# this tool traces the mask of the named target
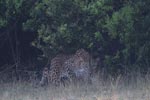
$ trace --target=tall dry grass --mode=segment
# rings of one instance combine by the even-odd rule
[[[120,75],[116,78],[115,79],[112,77],[111,76],[107,77],[102,76],[102,74],[100,75],[94,76],[92,79],[92,84],[81,83],[75,84],[71,84],[67,86],[53,87],[54,86],[41,87],[35,84],[34,84],[27,82],[2,82],[1,80],[0,87],[0,100],[150,100],[150,74],[143,75],[136,71],[129,74],[123,75],[125,76]]]

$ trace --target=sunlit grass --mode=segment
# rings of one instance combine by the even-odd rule
[[[40,87],[27,82],[21,82],[1,83],[0,86],[0,100],[150,100],[150,79],[149,75],[146,75],[143,77],[139,74],[135,75],[133,75],[134,77],[131,76],[129,77],[119,75],[116,79],[111,78],[111,77],[107,79],[103,79],[99,77],[97,77],[94,79],[92,84],[77,84],[75,85],[71,84],[67,86],[54,87],[50,86],[46,87]]]

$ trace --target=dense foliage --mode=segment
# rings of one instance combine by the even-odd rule
[[[9,49],[11,55],[17,60],[16,56],[19,51],[18,57],[22,56],[26,56],[25,52],[30,52],[33,50],[28,50],[29,48],[34,47],[38,48],[43,51],[43,55],[46,57],[52,56],[56,54],[61,52],[66,53],[70,53],[80,48],[83,48],[87,50],[93,55],[97,57],[100,57],[102,66],[112,70],[121,68],[126,65],[138,65],[141,69],[144,65],[147,68],[150,64],[150,14],[150,0],[86,0],[0,0],[0,49],[4,49],[3,53],[7,54]],[[10,45],[11,47],[2,44],[6,41],[6,45]],[[28,55],[32,55],[34,53],[28,53]],[[35,57],[40,54],[38,52]]]

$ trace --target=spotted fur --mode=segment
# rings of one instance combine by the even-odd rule
[[[48,68],[46,68],[43,70],[43,74],[41,82],[41,84],[45,84],[44,81],[45,83],[46,79],[48,84],[60,85],[61,83],[65,84],[63,83],[69,82],[73,80],[79,80],[84,81],[84,82],[89,80],[90,76],[90,63],[89,65],[90,60],[90,56],[88,52],[87,52],[83,49],[79,49],[79,51],[78,49],[74,55],[62,55],[64,54],[58,55],[51,60],[51,66],[49,71]]]
[[[81,49],[77,50],[74,56],[69,59],[64,63],[64,68],[69,71],[65,71],[68,72],[70,71],[70,73],[67,74],[70,74],[71,73],[71,75],[67,75],[72,77],[70,78],[71,80],[73,76],[73,80],[78,81],[80,80],[81,81],[87,82],[90,78],[90,62],[89,64],[90,60],[90,57],[88,51],[87,53],[84,49]]]

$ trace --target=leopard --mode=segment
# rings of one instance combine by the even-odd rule
[[[78,81],[87,82],[90,80],[90,54],[86,51],[83,49],[79,49],[74,53],[76,54],[60,54],[55,57],[51,60],[50,68],[49,70],[46,66],[46,68],[44,68],[42,78],[40,82],[40,84],[44,85],[45,84],[52,84],[56,86],[60,86],[61,84],[66,85],[64,84]]]

